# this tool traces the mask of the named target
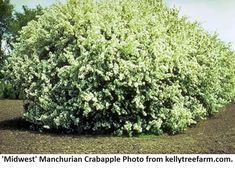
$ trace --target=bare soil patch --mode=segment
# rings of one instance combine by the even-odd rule
[[[235,154],[235,104],[231,104],[210,119],[202,121],[195,126],[187,129],[184,133],[172,136],[166,134],[159,136],[145,135],[138,137],[124,137],[102,136],[94,136],[70,134],[42,133],[30,129],[30,124],[22,119],[23,107],[22,101],[16,100],[0,100],[0,154],[33,154],[31,153],[39,154],[118,154],[116,153],[125,154],[145,154],[149,153],[154,154],[162,154],[166,153],[185,154],[219,154],[223,153],[228,154]]]

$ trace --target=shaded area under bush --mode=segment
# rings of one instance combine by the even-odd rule
[[[235,104],[228,105],[227,108],[221,111],[214,118],[201,122],[193,128],[189,128],[185,133],[172,136],[165,134],[161,136],[147,135],[132,138],[124,137],[80,135],[70,134],[71,135],[50,133],[40,133],[32,130],[29,123],[20,118],[23,111],[23,106],[22,101],[4,100],[0,100],[0,153],[70,153],[99,153],[101,154],[120,153],[124,154],[129,153],[194,153],[192,154],[201,153],[235,153]]]

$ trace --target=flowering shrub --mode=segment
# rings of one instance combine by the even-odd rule
[[[209,116],[234,98],[235,94],[235,55],[228,45],[219,40],[216,35],[209,34],[196,23],[191,23],[184,17],[179,17],[177,9],[169,9],[159,0],[120,0],[116,1],[108,0],[100,1],[70,0],[66,5],[58,4],[50,8],[36,21],[30,22],[23,30],[8,65],[8,72],[17,85],[24,89],[26,100],[24,117],[31,122],[47,129],[66,129],[70,131],[97,133],[112,133],[118,135],[134,135],[142,133],[149,134],[159,134],[163,132],[176,133],[180,132],[190,125]]]

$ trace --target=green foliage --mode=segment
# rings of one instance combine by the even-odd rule
[[[12,18],[9,22],[8,25],[9,31],[9,35],[7,38],[8,45],[9,44],[12,48],[12,44],[15,42],[19,35],[19,30],[20,32],[22,28],[27,25],[27,23],[33,20],[37,20],[37,17],[43,14],[43,9],[42,7],[38,5],[36,8],[32,9],[25,6],[22,7],[23,11],[21,12],[19,12],[15,11]]]
[[[0,1],[0,48],[1,46],[0,55],[0,98],[15,99],[22,99],[23,97],[22,92],[17,90],[13,83],[13,85],[8,82],[10,81],[6,81],[4,75],[4,62],[8,59],[9,55],[8,56],[9,52],[5,50],[8,49],[8,50],[12,49],[13,42],[14,43],[15,43],[19,35],[19,31],[23,28],[22,27],[26,26],[28,22],[33,20],[37,20],[37,16],[42,14],[43,10],[41,6],[37,6],[35,9],[31,9],[26,6],[23,6],[23,12],[18,12],[14,11],[13,6],[10,2],[9,0],[4,0],[6,1]],[[5,42],[5,46],[3,48],[2,43]]]
[[[33,21],[23,28],[19,41],[15,46],[15,50],[8,66],[9,73],[16,84],[24,89],[26,96],[25,112],[24,117],[31,122],[48,129],[66,129],[70,131],[102,133],[112,133],[117,135],[158,134],[163,132],[176,133],[180,132],[190,125],[209,116],[234,98],[235,94],[235,55],[228,45],[219,40],[216,35],[212,35],[203,30],[197,23],[191,23],[184,17],[180,17],[177,10],[168,8],[159,0],[120,0],[116,1],[106,0],[97,2],[81,0],[71,0],[65,5],[56,5],[46,11],[37,21]]]
[[[10,0],[0,0],[0,67],[1,69],[1,65],[3,62],[4,57],[4,53],[2,45],[3,36],[6,31],[7,33],[8,27],[7,25],[10,20],[11,20],[13,11],[13,6],[14,5],[10,4]]]
[[[22,99],[24,98],[23,93],[24,92],[21,92],[17,91],[16,87],[15,89],[13,85],[9,83],[5,83],[1,81],[0,84],[0,99]]]

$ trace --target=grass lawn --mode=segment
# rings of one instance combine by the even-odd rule
[[[49,133],[40,133],[29,129],[30,124],[21,119],[21,117],[23,110],[22,101],[17,100],[0,100],[0,154],[29,154],[33,153],[42,154],[115,154],[119,153],[122,154],[139,154],[150,153],[155,154],[162,153],[182,153],[184,154],[189,153],[193,154],[202,153],[218,153],[231,153],[235,154],[235,104],[231,104],[211,119],[202,121],[195,126],[186,130],[185,133],[172,136],[166,134],[159,136],[148,136],[146,135],[138,137],[124,137],[102,136],[95,136],[73,135]]]

